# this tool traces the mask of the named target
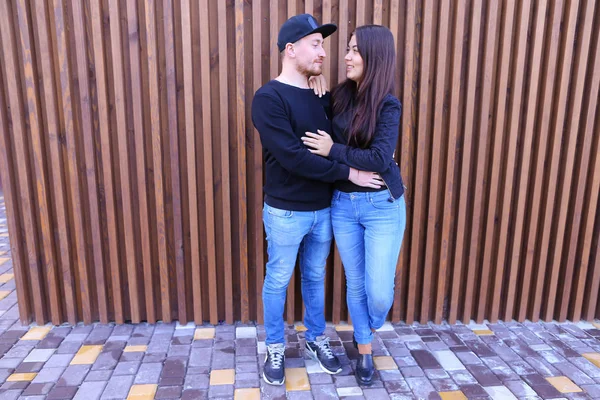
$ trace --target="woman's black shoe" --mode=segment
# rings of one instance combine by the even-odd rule
[[[359,354],[359,356],[355,372],[355,375],[359,383],[360,384],[368,386],[373,383],[374,368],[372,354]]]

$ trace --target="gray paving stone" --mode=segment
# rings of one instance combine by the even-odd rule
[[[154,384],[158,383],[163,367],[162,363],[143,363],[140,367],[135,377],[135,384]]]
[[[108,382],[102,381],[87,381],[82,383],[73,400],[99,400]]]
[[[126,361],[124,362],[119,362],[116,366],[113,372],[113,376],[124,375],[135,375],[137,372],[139,368],[141,363],[138,361]]]
[[[61,377],[57,382],[57,386],[78,386],[84,381],[85,377],[90,370],[91,366],[89,365],[69,365],[65,370]]]
[[[108,382],[100,398],[104,400],[121,399],[125,399],[129,392],[131,386],[133,382],[134,377],[130,375],[120,376],[112,377]]]
[[[51,368],[43,368],[36,376],[32,381],[34,383],[45,383],[50,382],[54,383],[58,381],[65,369],[64,367],[53,367]]]
[[[209,385],[209,375],[202,374],[200,375],[186,375],[183,387],[184,390],[191,389],[208,389]],[[238,378],[236,375],[236,380]]]

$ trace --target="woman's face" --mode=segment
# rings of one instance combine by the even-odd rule
[[[346,77],[358,83],[361,81],[363,74],[364,66],[363,59],[360,54],[357,45],[356,39],[356,35],[352,35],[348,47],[346,56],[344,58],[346,65]]]

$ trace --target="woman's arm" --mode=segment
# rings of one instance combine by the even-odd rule
[[[395,98],[385,101],[377,121],[375,130],[371,144],[368,148],[362,149],[338,143],[333,143],[330,136],[321,131],[316,134],[307,132],[307,136],[302,138],[304,144],[311,148],[312,153],[329,157],[331,160],[338,161],[354,168],[376,172],[384,172],[388,168],[393,156],[396,146],[399,134],[399,127],[401,111],[401,103]]]

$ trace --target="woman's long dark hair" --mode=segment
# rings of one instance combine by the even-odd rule
[[[395,47],[393,35],[389,29],[380,25],[365,25],[356,28],[355,33],[358,50],[363,60],[363,74],[359,85],[348,78],[332,90],[333,104],[333,111],[337,115],[347,111],[352,113],[348,133],[348,144],[362,148],[368,147],[372,139],[374,133],[378,111],[386,95],[392,93],[394,86],[396,59]]]

